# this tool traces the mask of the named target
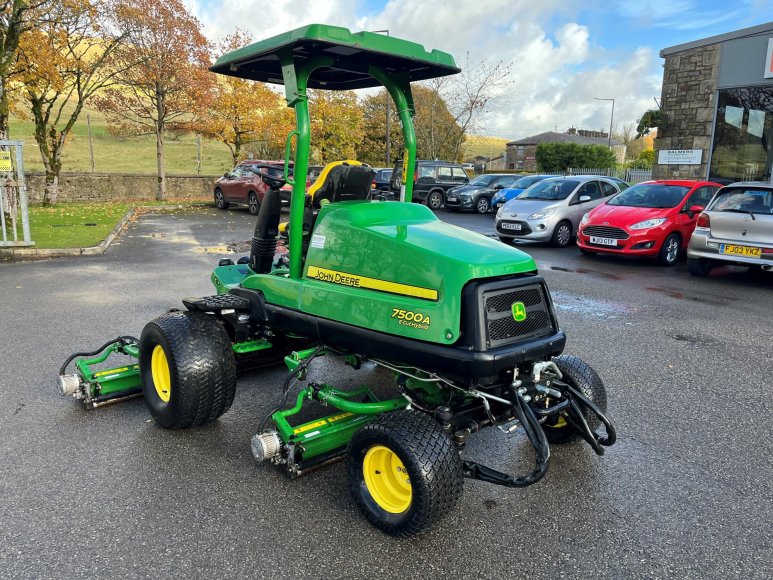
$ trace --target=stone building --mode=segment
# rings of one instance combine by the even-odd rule
[[[507,143],[505,157],[505,168],[509,170],[532,172],[537,172],[536,153],[537,144],[545,143],[567,142],[582,145],[601,145],[607,147],[610,143],[608,133],[601,131],[594,131],[571,128],[564,133],[549,131]],[[611,144],[618,163],[624,162],[626,153],[626,145],[612,138]]]
[[[745,180],[770,180],[773,151],[770,146],[773,141],[773,22],[663,49],[659,55],[665,59],[661,103],[666,122],[659,130],[655,143],[656,155],[653,178],[706,178],[722,182]]]

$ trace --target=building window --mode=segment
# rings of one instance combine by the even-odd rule
[[[761,180],[770,181],[773,156],[773,87],[763,86],[720,90],[709,174],[710,179],[718,179],[734,181]]]
[[[523,146],[518,146],[517,149],[517,155],[521,157],[524,155],[525,147]]]

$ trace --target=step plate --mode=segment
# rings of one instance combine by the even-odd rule
[[[188,298],[181,300],[189,311],[202,312],[209,312],[227,310],[249,310],[249,301],[245,298],[230,294],[215,295],[197,298]]]

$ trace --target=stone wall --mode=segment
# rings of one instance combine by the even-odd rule
[[[60,177],[59,192],[59,201],[70,202],[137,200],[152,200],[156,198],[157,184],[157,177],[153,175],[102,173],[61,173]],[[198,199],[211,197],[216,176],[167,176],[168,199]],[[34,172],[26,174],[27,191],[30,203],[42,203],[44,191],[45,177],[43,173]]]
[[[701,165],[664,165],[656,164],[653,168],[653,178],[692,178],[705,179],[708,173],[708,161],[711,143],[720,59],[720,44],[712,44],[665,56],[664,74],[661,99],[661,107],[668,117],[668,125],[659,129],[654,144],[657,158],[659,150],[674,149],[703,149]]]

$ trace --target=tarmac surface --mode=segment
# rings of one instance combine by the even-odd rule
[[[91,349],[120,334],[139,335],[146,322],[181,303],[181,297],[212,294],[209,273],[220,257],[237,257],[227,248],[249,240],[255,219],[246,212],[208,209],[145,215],[130,223],[104,255],[0,266],[0,512],[0,578],[170,577],[383,578],[770,578],[773,573],[773,499],[771,437],[773,357],[773,274],[750,274],[742,268],[718,268],[708,280],[689,277],[684,262],[666,269],[649,262],[582,256],[576,248],[522,247],[533,255],[552,292],[560,322],[568,337],[566,352],[580,356],[597,369],[608,389],[608,412],[618,431],[618,443],[598,458],[587,445],[553,446],[550,471],[540,483],[525,489],[509,489],[468,480],[457,509],[431,531],[414,539],[395,539],[376,530],[360,515],[348,492],[344,464],[336,464],[292,482],[278,468],[253,462],[248,444],[262,417],[277,403],[284,374],[281,368],[241,375],[233,408],[213,424],[187,431],[166,431],[155,425],[140,398],[88,412],[56,390],[58,367],[74,351]],[[464,455],[508,472],[530,471],[533,455],[522,432],[509,437],[491,428],[471,437]],[[384,378],[369,367],[357,374],[329,359],[313,364],[310,378],[345,386]],[[438,217],[493,236],[493,215],[439,213]]]

